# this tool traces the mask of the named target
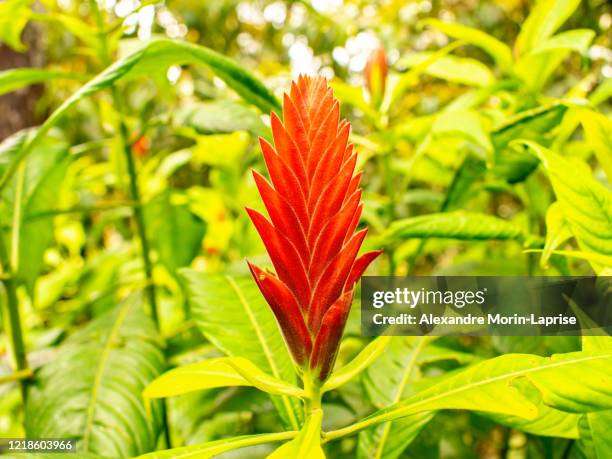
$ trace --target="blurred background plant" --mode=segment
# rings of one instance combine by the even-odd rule
[[[387,248],[369,274],[543,275],[607,273],[612,264],[610,97],[612,93],[612,8],[606,0],[482,1],[361,1],[337,0],[257,1],[5,0],[0,5],[0,110],[4,117],[0,132],[0,210],[4,332],[0,346],[0,420],[0,436],[77,436],[87,451],[111,457],[135,456],[160,447],[199,443],[238,434],[277,431],[282,423],[292,425],[285,407],[250,388],[215,389],[170,399],[147,417],[139,393],[166,368],[223,353],[240,354],[251,336],[231,336],[223,331],[239,322],[247,335],[253,331],[241,309],[214,310],[215,299],[187,288],[183,268],[240,279],[247,273],[244,257],[269,265],[262,246],[243,209],[246,205],[262,209],[249,170],[264,170],[257,147],[257,136],[269,137],[269,115],[293,78],[302,73],[326,75],[353,126],[352,136],[364,171],[364,222],[372,229],[366,246]],[[528,427],[467,413],[426,415],[417,426],[432,422],[434,427],[388,446],[389,434],[365,434],[330,444],[330,457],[559,457],[593,457],[593,445],[577,437],[575,427]],[[480,359],[510,352],[528,352],[543,355],[580,349],[578,339],[445,339],[414,367],[401,360],[415,351],[413,339],[397,339],[396,357],[381,361],[361,379],[327,395],[325,429],[340,427],[388,402],[372,388],[387,386],[397,399],[419,381]],[[341,351],[339,366],[367,343],[359,334],[358,314],[353,314]],[[226,61],[190,44],[206,47],[232,59]],[[231,296],[231,285],[220,283],[214,288]],[[255,447],[251,457],[262,457],[270,448]],[[253,298],[253,305],[262,315],[266,305]],[[77,89],[99,74],[84,90]],[[254,285],[239,285],[250,293]]]

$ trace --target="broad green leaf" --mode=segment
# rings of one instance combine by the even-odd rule
[[[388,243],[413,238],[438,238],[468,240],[512,240],[523,241],[526,235],[522,228],[514,223],[491,215],[461,211],[430,214],[394,221],[382,236],[382,240]]]
[[[21,40],[22,33],[31,15],[30,6],[31,0],[6,0],[0,4],[0,43],[4,43],[16,51],[21,52],[25,51],[26,47]]]
[[[244,357],[275,378],[285,381],[290,384],[295,384],[296,378],[291,359],[273,315],[251,277],[236,277],[217,275],[209,275],[191,270],[182,270],[193,315],[204,335],[217,347],[230,356]],[[297,400],[286,396],[275,397],[273,400],[284,422],[296,429],[299,425],[301,414]]]
[[[540,53],[544,53],[549,51],[562,50],[571,50],[580,53],[581,55],[585,55],[595,35],[595,31],[588,29],[575,29],[560,33],[550,38],[539,45],[530,51],[529,55],[536,55]]]
[[[538,416],[533,419],[527,419],[520,417],[491,413],[483,413],[483,416],[491,419],[500,424],[511,427],[515,429],[541,436],[546,436],[576,439],[580,437],[578,426],[582,414],[569,413],[551,408],[544,403],[541,399],[539,391],[528,383],[528,381],[518,381],[513,383],[537,408]]]
[[[521,56],[543,44],[573,13],[579,5],[580,0],[538,0],[528,17],[522,25],[521,30],[515,43],[515,51],[517,55]]]
[[[557,249],[572,236],[572,234],[566,222],[562,207],[558,202],[555,202],[549,206],[546,215],[546,239],[540,262],[541,267],[546,267],[553,252]]]
[[[529,53],[519,60],[515,66],[514,70],[516,74],[526,85],[533,93],[541,92],[547,82],[554,72],[570,54],[571,50],[561,49],[553,49],[548,51],[536,54]]]
[[[108,457],[132,457],[155,449],[160,428],[160,419],[158,405],[154,405],[153,416],[147,415],[141,393],[145,386],[163,371],[165,364],[160,340],[151,319],[143,312],[140,296],[132,296],[112,310],[101,316],[73,335],[61,345],[56,356],[38,371],[30,388],[26,409],[26,432],[28,436],[39,438],[76,438],[79,453],[93,453]]]
[[[32,68],[17,68],[0,72],[0,95],[8,93],[29,85],[35,84],[58,79],[83,81],[89,78],[85,75],[76,73],[67,72],[60,70]]]
[[[262,135],[266,134],[267,130],[261,119],[259,114],[244,104],[228,100],[219,100],[210,102],[203,102],[182,107],[173,114],[173,121],[176,126],[189,126],[195,129],[198,133],[203,134],[229,133],[237,131],[247,131],[257,135]]]
[[[158,253],[160,261],[173,273],[179,268],[189,265],[194,258],[201,252],[201,243],[206,231],[206,224],[189,210],[189,203],[186,197],[177,190],[166,189],[144,206],[144,214],[149,237]]]
[[[550,144],[553,138],[551,133],[561,122],[567,110],[565,105],[558,103],[521,112],[495,128],[491,134],[492,141],[495,149],[493,171],[498,175],[506,179],[512,184],[523,180],[536,169],[539,163],[535,157],[527,152],[518,151],[510,146],[511,142],[517,139],[523,139],[532,140],[546,146]]]
[[[422,22],[439,30],[450,37],[461,40],[478,47],[490,55],[504,72],[511,72],[513,59],[511,49],[503,42],[484,32],[474,28],[455,23],[448,23],[435,19],[428,19]]]
[[[394,337],[386,353],[365,372],[363,380],[365,389],[372,403],[378,407],[382,407],[399,402],[403,397],[408,386],[420,377],[419,370],[421,354],[432,338],[428,337]],[[435,415],[434,411],[427,411],[399,420],[372,427],[360,433],[359,437],[358,452],[358,458],[395,459],[400,455]]]
[[[399,457],[404,451],[416,438],[435,416],[436,411],[424,411],[378,426],[360,432],[359,437],[357,456],[358,459],[394,459]]]
[[[72,107],[81,100],[99,91],[112,86],[119,81],[145,76],[149,76],[172,65],[203,64],[207,66],[231,88],[237,92],[243,99],[259,107],[262,111],[267,112],[280,106],[275,96],[256,78],[232,60],[207,48],[189,43],[162,39],[149,42],[136,52],[114,63],[83,86],[70,97],[63,102],[47,119],[23,147],[0,179],[0,191],[4,188],[16,170],[18,164],[31,152],[33,148],[44,136],[68,111]]]
[[[294,459],[298,458],[319,459],[325,459],[325,455],[321,446],[321,425],[323,412],[320,408],[312,412],[308,417],[302,429],[296,438],[285,444],[280,447],[267,457],[267,459]]]
[[[223,357],[209,359],[175,368],[162,375],[148,385],[143,392],[144,399],[161,398],[185,394],[190,392],[221,387],[244,386],[253,386],[271,394],[282,395],[303,396],[302,390],[285,382],[272,377],[266,374],[246,359],[238,357]]]
[[[41,211],[51,209],[56,205],[58,192],[61,188],[68,166],[73,159],[67,155],[58,158],[56,163],[42,176],[35,189],[24,204],[22,217],[26,220],[21,225],[19,237],[19,263],[18,276],[24,281],[29,290],[33,293],[34,283],[43,268],[43,255],[53,237],[53,226],[51,217],[28,220],[29,216]]]
[[[581,449],[586,448],[595,453],[595,459],[605,459],[612,456],[612,438],[609,434],[609,430],[612,423],[612,410],[605,410],[585,414],[584,422],[581,425],[581,429],[587,429],[589,431],[587,435],[581,430],[581,438],[577,444]],[[583,328],[588,328],[593,335],[584,334],[582,338],[582,347],[584,351],[608,350],[612,349],[612,337],[604,334],[602,330],[597,328],[590,318],[580,311],[576,311],[577,305],[573,304],[572,306],[576,312]]]
[[[542,401],[548,406],[564,411],[582,413],[612,408],[612,350],[593,352],[576,352],[543,357],[525,354],[510,354],[487,360],[451,375],[439,383],[404,400],[374,413],[356,425],[345,428],[347,433],[381,423],[398,419],[424,411],[444,409],[459,409],[504,414],[536,420],[539,408],[514,384],[519,380],[527,380],[540,392]],[[343,429],[328,434],[333,438],[344,434]]]
[[[489,68],[475,59],[459,57],[451,55],[447,55],[441,57],[429,65],[424,71],[425,74],[448,81],[477,87],[488,86],[495,82],[495,78]],[[401,58],[396,66],[411,68],[421,64],[431,58],[432,52],[414,52],[406,55]]]
[[[567,222],[582,251],[589,252],[607,257],[612,257],[612,192],[606,188],[592,177],[588,167],[583,163],[569,160],[533,142],[524,142],[528,147],[535,151],[547,171],[560,206]],[[600,269],[595,264],[594,269]]]
[[[22,181],[14,180],[2,194],[0,209],[4,208],[4,222],[6,226],[13,218],[15,199],[20,196],[18,235],[19,256],[17,262],[17,273],[20,281],[24,282],[30,294],[34,294],[34,283],[43,268],[43,255],[53,237],[53,216],[33,219],[29,218],[40,211],[47,211],[57,207],[58,190],[61,188],[67,168],[72,158],[67,154],[68,146],[62,134],[54,130],[40,145],[24,165]],[[13,135],[0,144],[0,171],[6,170],[35,131],[28,128]],[[8,233],[5,240],[9,240]]]
[[[202,444],[188,446],[166,450],[153,452],[139,456],[135,459],[211,459],[225,452],[254,445],[278,442],[291,439],[296,436],[296,432],[283,432],[267,434],[249,435],[218,440]]]
[[[264,372],[249,360],[241,357],[230,357],[227,362],[234,370],[255,387],[265,392],[280,395],[287,395],[295,397],[303,397],[305,394],[303,390],[295,386],[273,377]]]
[[[578,29],[564,32],[552,37],[521,57],[516,63],[514,69],[516,74],[534,91],[540,91],[553,73],[561,64],[572,51],[578,52],[582,55],[586,55],[589,46],[595,35],[594,31],[583,29]]]
[[[391,340],[391,336],[381,336],[371,341],[356,357],[343,367],[334,371],[328,380],[326,381],[321,389],[321,392],[326,392],[341,386],[352,379],[375,361],[385,350]]]
[[[598,160],[600,165],[605,172],[610,183],[612,183],[612,121],[602,114],[586,109],[579,110],[579,118],[585,132],[586,141],[594,152]]]

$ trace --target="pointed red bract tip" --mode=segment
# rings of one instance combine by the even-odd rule
[[[324,77],[299,76],[283,99],[283,121],[274,113],[270,114],[274,146],[260,138],[260,144],[271,182],[254,171],[254,179],[269,216],[269,220],[256,210],[246,209],[263,241],[278,277],[249,264],[253,276],[276,317],[294,360],[304,369],[310,367],[322,381],[332,370],[340,340],[352,301],[354,286],[367,267],[381,252],[375,251],[356,257],[368,230],[356,231],[362,211],[360,181],[361,173],[355,174],[357,156],[349,142],[350,122],[340,119],[340,105]]]

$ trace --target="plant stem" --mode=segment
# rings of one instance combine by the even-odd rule
[[[328,442],[342,437],[347,436],[374,425],[380,424],[380,421],[375,418],[366,419],[343,428],[328,432],[324,433],[323,440],[323,444]]]
[[[131,200],[136,204],[133,207],[136,228],[141,245],[141,252],[147,284],[145,288],[147,295],[152,317],[159,330],[159,318],[158,307],[155,288],[153,277],[152,265],[150,257],[150,246],[146,231],[142,206],[143,205],[135,166],[134,156],[128,139],[127,128],[121,116],[120,127],[120,135],[124,149],[129,175]]]
[[[3,315],[6,319],[6,332],[10,338],[12,355],[14,367],[16,372],[29,371],[22,331],[18,299],[15,280],[2,235],[0,235],[0,258],[2,261],[3,271],[7,278],[3,280],[4,287],[6,294],[6,307]],[[25,380],[21,379],[20,384],[22,399],[25,404],[27,396]]]
[[[308,395],[305,399],[305,411],[307,416],[311,413],[316,410],[321,409],[322,404],[321,403],[322,396],[321,391],[321,384],[318,378],[314,377],[310,371],[306,370],[303,376],[304,392]]]
[[[14,381],[19,381],[30,378],[33,374],[33,371],[30,369],[26,369],[22,370],[19,370],[5,376],[0,376],[0,384],[8,383]]]

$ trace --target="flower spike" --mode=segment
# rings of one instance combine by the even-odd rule
[[[274,113],[270,114],[274,146],[260,138],[260,144],[271,182],[254,171],[254,179],[270,219],[252,209],[246,209],[264,244],[277,274],[267,273],[249,262],[252,275],[275,316],[293,358],[302,371],[311,371],[322,381],[328,377],[333,367],[341,338],[352,302],[355,284],[368,266],[381,252],[373,251],[356,257],[368,230],[356,231],[363,207],[359,185],[361,174],[355,174],[357,156],[349,142],[350,123],[340,119],[340,107],[324,77],[300,76],[284,97],[283,121]]]

